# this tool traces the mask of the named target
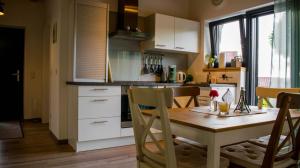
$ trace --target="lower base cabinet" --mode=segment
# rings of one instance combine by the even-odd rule
[[[120,121],[121,121],[120,117],[110,117],[112,118],[108,118],[88,119],[83,119],[78,121],[78,141],[86,141],[104,139],[120,137],[121,135],[121,128]]]
[[[126,137],[122,136],[121,121],[121,86],[70,86],[70,95],[72,98],[69,103],[69,144],[73,147],[75,151],[81,151],[92,150],[111,147],[132,144],[134,143],[134,139],[132,135]]]

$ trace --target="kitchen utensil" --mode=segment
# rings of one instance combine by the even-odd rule
[[[163,58],[164,57],[160,56],[160,61],[159,70],[159,74],[162,74],[163,72],[163,66],[162,62]]]
[[[177,82],[176,81],[176,65],[169,65],[169,66],[168,70],[169,68],[168,73],[169,73],[168,76],[168,82],[173,83]]]
[[[155,72],[154,69],[154,60],[153,56],[150,55],[150,73],[154,73]]]
[[[179,83],[183,83],[186,79],[186,74],[184,72],[180,71],[178,73],[177,71],[176,77],[176,81]]]
[[[161,58],[160,57],[162,56],[157,56],[157,60],[156,71],[156,75],[159,76],[161,75]]]
[[[158,61],[157,56],[154,56],[154,65],[153,69],[155,74],[157,74],[158,65]]]
[[[168,80],[168,73],[166,68],[163,68],[161,71],[161,79],[160,77],[161,81],[162,82],[167,82]]]
[[[147,61],[148,58],[145,54],[144,59],[144,63],[143,74],[149,74],[148,61],[147,63],[148,59]]]

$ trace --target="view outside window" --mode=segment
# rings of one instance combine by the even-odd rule
[[[257,55],[258,63],[258,86],[269,87],[270,87],[272,65],[272,50],[273,28],[274,16],[275,15],[271,14],[270,15],[260,16],[258,19],[258,57]]]
[[[233,21],[235,22],[231,22],[223,24],[222,27],[221,31],[220,48],[219,53],[226,52],[237,52],[238,57],[239,56],[242,56],[241,43],[240,30],[239,21]]]

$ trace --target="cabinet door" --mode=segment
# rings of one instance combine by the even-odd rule
[[[198,51],[199,32],[200,26],[199,22],[197,22],[185,19],[179,18],[175,18],[175,50],[191,52],[193,52],[197,53]]]
[[[76,26],[75,33],[75,53],[74,80],[79,81],[95,81],[103,82],[106,80],[107,64],[106,66],[107,52],[107,20],[108,14],[107,9],[107,5],[102,3],[90,3],[82,1],[77,1],[76,6],[75,22]]]
[[[155,17],[155,48],[164,49],[174,49],[174,19],[176,19],[172,16],[169,16],[160,14],[156,14]]]

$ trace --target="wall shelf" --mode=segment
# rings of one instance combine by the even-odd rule
[[[232,71],[246,71],[246,68],[244,67],[228,67],[226,68],[205,68],[204,67],[203,72],[217,72]]]

